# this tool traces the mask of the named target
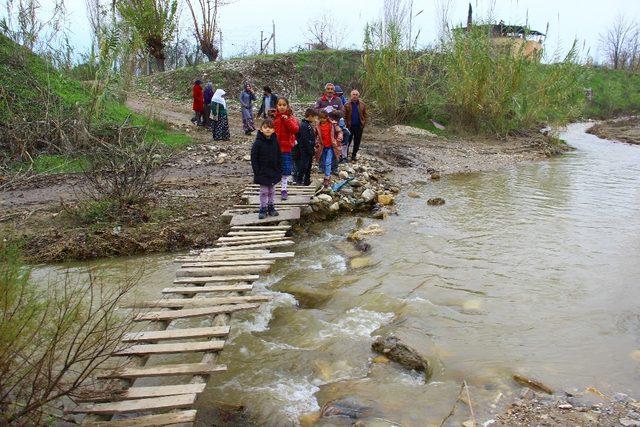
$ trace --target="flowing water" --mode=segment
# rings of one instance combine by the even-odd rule
[[[624,392],[640,396],[640,147],[606,141],[585,133],[586,124],[571,125],[562,136],[578,150],[558,158],[485,173],[448,176],[439,181],[415,181],[412,188],[421,198],[398,197],[398,213],[382,223],[386,234],[369,238],[373,266],[351,270],[348,257],[336,247],[355,223],[353,218],[318,225],[295,246],[296,260],[277,263],[272,273],[255,285],[259,292],[275,296],[257,312],[234,316],[232,333],[221,358],[230,371],[214,376],[199,402],[205,422],[219,402],[246,405],[256,425],[296,425],[300,416],[318,411],[325,402],[344,397],[374,408],[372,425],[436,426],[449,412],[464,379],[468,383],[479,419],[487,419],[519,390],[511,378],[515,372],[531,376],[558,390],[582,390],[592,386],[604,393]],[[391,331],[428,356],[434,368],[431,380],[393,364],[371,363],[373,337]],[[173,255],[120,260],[106,265],[114,275],[143,263],[147,271],[137,297],[154,298],[174,277]],[[429,207],[425,200],[434,196],[446,198],[445,206]],[[467,408],[463,406],[452,420],[468,419]]]

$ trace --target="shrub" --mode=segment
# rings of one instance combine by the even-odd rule
[[[0,425],[42,425],[45,417],[60,414],[55,403],[62,397],[74,397],[83,394],[83,384],[116,351],[120,349],[122,336],[129,328],[130,324],[115,313],[119,303],[135,284],[135,280],[127,279],[123,283],[103,285],[98,277],[90,275],[88,281],[75,283],[66,278],[61,282],[55,282],[41,288],[30,281],[30,270],[22,265],[17,248],[0,241]]]

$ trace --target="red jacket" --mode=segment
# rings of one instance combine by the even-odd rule
[[[192,109],[197,112],[203,112],[204,110],[204,101],[203,90],[201,86],[199,85],[194,84],[192,93],[193,97],[193,105]]]
[[[296,134],[299,129],[299,124],[297,120],[293,115],[293,112],[290,110],[285,114],[289,117],[285,120],[280,112],[276,111],[274,122],[275,131],[280,145],[280,149],[282,153],[290,153],[295,144],[296,138]]]

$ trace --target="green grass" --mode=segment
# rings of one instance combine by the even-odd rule
[[[582,83],[585,88],[591,88],[593,92],[593,100],[586,105],[585,110],[585,116],[591,118],[609,118],[623,115],[638,114],[640,111],[640,74],[632,73],[622,70],[614,70],[598,67],[592,67],[585,70]]]
[[[54,117],[78,117],[88,110],[92,101],[89,87],[70,76],[53,68],[47,61],[13,42],[5,36],[0,35],[0,123],[12,121],[39,121],[48,113]],[[93,121],[92,126],[96,128],[108,125],[121,124],[129,117],[133,125],[148,126],[147,137],[149,141],[156,140],[172,149],[179,149],[193,142],[188,135],[172,131],[167,124],[133,113],[114,95],[105,100],[99,113]],[[84,166],[82,157],[76,158],[54,152],[43,150],[30,153],[34,161],[32,168],[35,173],[53,172],[78,172]],[[24,159],[12,168],[23,169]]]
[[[35,158],[32,166],[33,168],[33,172],[38,174],[47,173],[76,173],[84,171],[88,165],[85,157],[72,157],[61,155],[49,155],[43,154]]]

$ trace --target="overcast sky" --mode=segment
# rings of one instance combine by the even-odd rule
[[[221,12],[220,25],[223,36],[222,56],[227,57],[243,52],[249,53],[259,45],[260,30],[270,35],[273,21],[276,27],[276,46],[278,52],[288,51],[309,41],[306,29],[309,21],[325,13],[333,16],[344,34],[344,47],[362,48],[363,30],[365,24],[380,17],[384,0],[326,0],[322,1],[284,0],[238,0],[232,4],[224,7]],[[575,38],[579,40],[583,55],[589,54],[599,59],[599,37],[621,13],[628,19],[640,22],[640,0],[471,0],[475,18],[485,18],[491,5],[495,5],[494,14],[496,20],[503,19],[505,23],[524,24],[527,20],[531,28],[545,32],[548,24],[547,52],[555,51],[559,49],[565,53]],[[437,5],[447,0],[413,0],[414,15],[420,13],[414,20],[414,35],[420,30],[419,45],[428,45],[437,38]],[[89,29],[85,11],[85,0],[66,0],[70,23],[71,41],[79,51],[87,51],[90,44]],[[451,0],[450,18],[454,25],[464,23],[466,19],[468,0]],[[190,24],[188,15],[185,10],[181,21],[186,25]],[[44,8],[51,5],[53,0],[40,0]],[[7,0],[2,0],[2,14]]]

